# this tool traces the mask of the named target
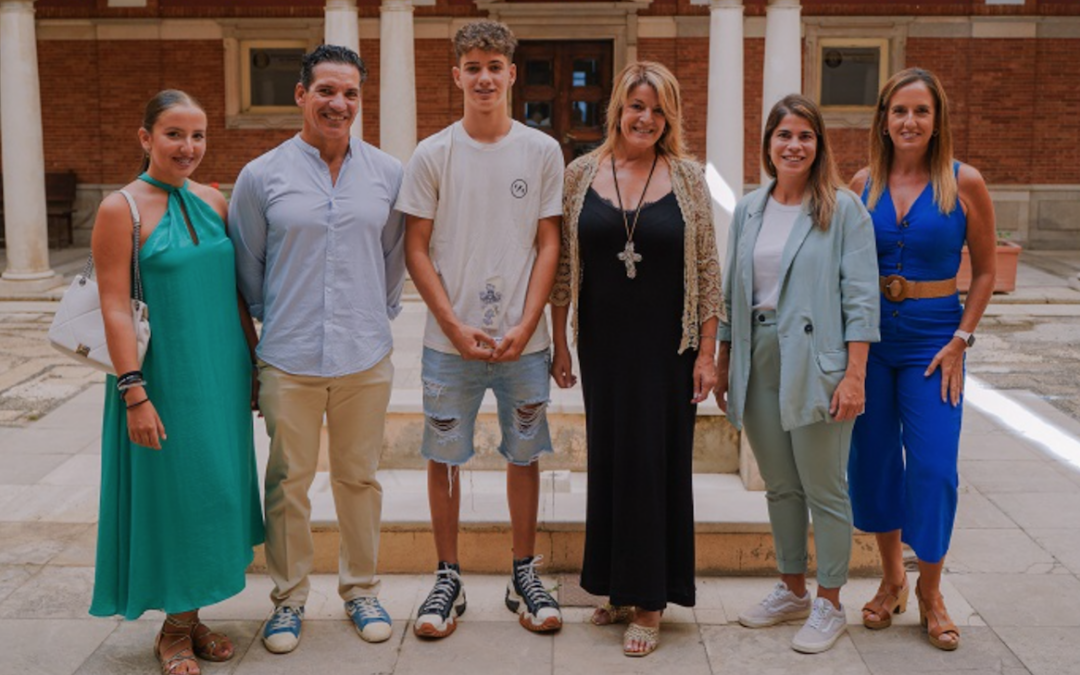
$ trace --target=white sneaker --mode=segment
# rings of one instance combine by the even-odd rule
[[[804,619],[811,615],[811,596],[808,590],[802,599],[794,595],[788,588],[784,582],[778,581],[769,595],[758,604],[740,613],[738,620],[744,626],[750,628],[757,628],[766,627],[789,621]]]
[[[838,609],[827,599],[819,597],[814,600],[811,616],[794,637],[792,644],[793,649],[799,652],[812,654],[826,651],[831,648],[847,628],[846,615],[842,607]]]

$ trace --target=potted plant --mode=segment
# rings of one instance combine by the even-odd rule
[[[1015,291],[1018,262],[1018,258],[1022,248],[1019,244],[1008,240],[1010,233],[999,230],[997,234],[996,247],[996,275],[994,289],[994,293],[1009,293]],[[962,250],[961,264],[957,276],[957,282],[958,290],[962,293],[966,293],[970,286],[972,273],[968,249],[965,245]]]

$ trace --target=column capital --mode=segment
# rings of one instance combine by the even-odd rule
[[[768,0],[767,11],[775,9],[801,10],[801,4],[800,0]]]
[[[744,10],[744,2],[741,0],[706,0],[699,3],[702,4],[708,4],[711,10],[712,9]],[[700,4],[698,3],[693,1],[693,4]]]
[[[413,12],[415,3],[412,0],[381,0],[380,12]]]
[[[34,12],[34,0],[0,0],[0,12],[13,12],[17,13],[24,12]]]
[[[325,10],[328,11],[340,10],[351,11],[357,11],[357,0],[326,0]]]

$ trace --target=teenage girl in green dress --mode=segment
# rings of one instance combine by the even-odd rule
[[[97,214],[92,241],[109,352],[119,377],[107,377],[102,439],[102,473],[95,587],[90,614],[135,619],[151,608],[166,611],[166,620],[153,645],[164,675],[195,675],[201,672],[197,658],[224,662],[235,654],[230,639],[199,622],[198,608],[230,598],[245,587],[245,570],[263,536],[254,453],[251,412],[254,327],[245,307],[237,301],[233,248],[225,230],[226,200],[217,190],[188,180],[205,154],[207,119],[200,105],[185,93],[167,89],[149,101],[138,136],[146,154],[142,175],[123,189],[133,198],[141,224],[139,257],[142,286],[150,312],[152,339],[141,369],[138,363],[131,313],[134,214],[125,196],[117,192],[106,197]]]

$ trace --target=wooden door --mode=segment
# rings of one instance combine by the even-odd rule
[[[609,41],[528,41],[520,44],[515,55],[517,79],[514,85],[512,111],[515,119],[547,133],[560,142],[566,163],[598,146],[604,138],[606,108],[612,85],[613,44]]]

